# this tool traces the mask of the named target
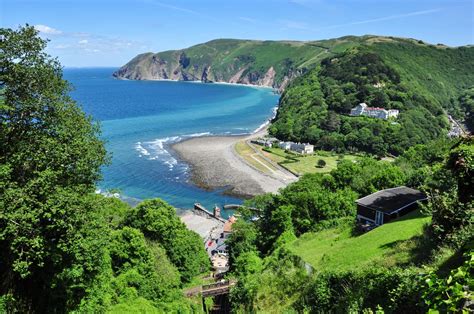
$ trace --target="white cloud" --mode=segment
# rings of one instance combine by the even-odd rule
[[[52,35],[57,35],[62,34],[62,31],[56,29],[48,26],[46,25],[39,24],[34,26],[34,28],[40,32],[40,33]]]
[[[80,40],[78,43],[82,45],[89,43],[88,42],[88,40],[86,39],[82,39],[84,40]]]

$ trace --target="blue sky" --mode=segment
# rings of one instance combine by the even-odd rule
[[[15,28],[26,23],[36,26],[42,36],[50,39],[48,51],[52,56],[58,56],[64,66],[121,66],[138,53],[183,48],[217,38],[316,40],[352,35],[374,34],[416,38],[432,43],[442,43],[452,46],[474,44],[474,0],[273,0],[269,1],[253,0],[199,0],[8,0],[0,0],[0,26]]]

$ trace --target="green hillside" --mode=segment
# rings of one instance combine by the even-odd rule
[[[409,262],[413,256],[411,250],[415,245],[415,238],[423,233],[423,227],[430,222],[431,218],[422,215],[418,212],[414,212],[390,223],[381,226],[371,231],[358,236],[352,236],[352,227],[344,227],[325,230],[315,233],[307,233],[287,246],[290,250],[314,267],[316,271],[337,270],[345,271],[350,270],[355,270],[375,265],[392,266]]]
[[[365,37],[344,37],[336,39],[306,42],[290,41],[268,41],[225,39],[219,39],[196,45],[185,49],[143,54],[137,56],[117,71],[114,75],[119,78],[136,79],[200,80],[210,82],[229,82],[269,86],[277,88],[285,87],[290,80],[306,72],[318,64],[322,59],[365,41]]]
[[[311,142],[318,148],[340,151],[365,151],[382,156],[388,153],[399,154],[414,144],[425,143],[446,134],[449,128],[446,111],[461,119],[467,114],[460,109],[458,97],[474,83],[474,47],[451,48],[429,45],[414,40],[370,37],[363,44],[351,48],[340,54],[322,60],[320,65],[294,81],[285,91],[281,98],[279,112],[270,130],[277,137],[287,140]],[[389,121],[364,117],[348,117],[350,109],[363,101],[370,106],[401,110],[398,119]]]
[[[398,155],[414,144],[421,144],[446,135],[450,127],[447,113],[471,127],[472,106],[468,105],[463,97],[474,84],[474,46],[452,48],[441,45],[430,45],[418,40],[368,35],[363,36],[348,36],[335,39],[302,42],[294,41],[269,41],[220,39],[183,49],[138,55],[113,74],[119,78],[144,80],[151,79],[238,83],[274,87],[283,92],[278,115],[270,129],[271,133],[281,139],[313,143],[319,149],[339,151],[363,151],[382,156],[389,154]],[[386,121],[361,117],[348,117],[351,108],[362,102],[375,107],[401,110],[397,121]]]

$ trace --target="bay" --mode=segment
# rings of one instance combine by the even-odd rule
[[[103,168],[103,180],[97,184],[101,191],[118,189],[123,198],[132,203],[149,198],[159,197],[178,208],[192,208],[194,202],[199,202],[209,208],[231,203],[242,203],[241,199],[224,195],[222,190],[208,191],[194,186],[190,181],[189,166],[180,160],[169,148],[170,144],[194,136],[243,134],[253,132],[269,119],[278,101],[278,96],[271,89],[222,84],[208,84],[188,82],[154,81],[138,81],[118,80],[112,77],[115,68],[65,68],[64,77],[75,87],[70,96],[82,106],[85,112],[101,123],[102,136],[106,143],[107,150],[112,154],[112,164]]]

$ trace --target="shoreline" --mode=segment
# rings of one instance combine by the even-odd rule
[[[240,83],[220,82],[210,81],[212,82],[206,82],[199,80],[191,80],[187,81],[183,80],[165,79],[141,79],[139,80],[131,79],[120,77],[113,76],[114,78],[119,80],[134,81],[149,81],[176,82],[191,83],[202,84],[206,84],[213,85],[211,84],[221,85],[236,86],[240,86],[252,88],[265,89],[269,89],[279,94],[279,89],[274,87],[268,86],[249,84]]]
[[[267,135],[268,123],[251,134],[244,135],[212,136],[207,136],[190,138],[173,144],[170,147],[179,158],[190,165],[191,181],[197,186],[208,190],[225,189],[225,194],[243,198],[249,198],[260,194],[269,193],[274,193],[294,180],[294,178],[289,178],[282,180],[281,176],[273,176],[262,172],[256,169],[243,160],[243,158],[237,154],[234,147],[237,142],[242,141],[247,141],[253,138],[260,137]]]

